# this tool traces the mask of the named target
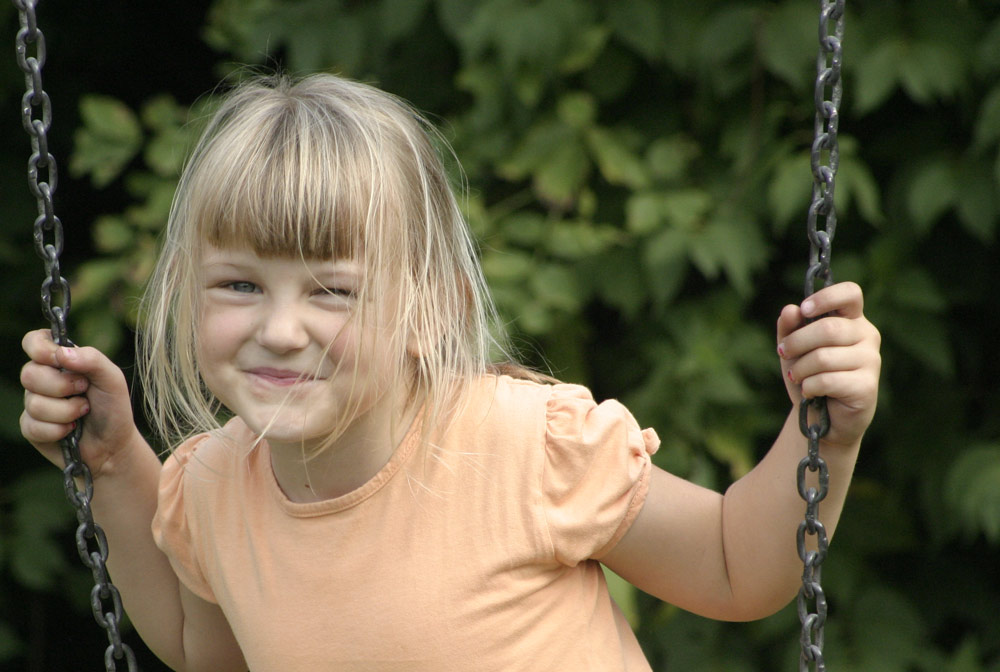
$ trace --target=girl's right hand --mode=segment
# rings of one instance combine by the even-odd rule
[[[30,360],[22,369],[20,379],[25,390],[24,403],[25,409],[20,418],[21,433],[47,460],[60,467],[64,464],[59,443],[82,417],[87,416],[79,443],[81,456],[90,469],[95,479],[110,472],[120,460],[122,451],[142,441],[134,422],[129,393],[123,372],[107,357],[93,347],[62,347],[55,344],[47,328],[26,333],[21,345]]]

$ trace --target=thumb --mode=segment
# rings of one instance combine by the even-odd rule
[[[127,389],[120,369],[106,356],[94,347],[74,347],[60,346],[56,349],[55,356],[56,363],[63,369],[86,376],[92,387],[111,393],[121,392],[123,387]]]

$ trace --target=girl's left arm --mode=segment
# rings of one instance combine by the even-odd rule
[[[881,362],[879,331],[864,317],[862,289],[852,283],[843,283],[822,289],[797,306],[785,306],[777,322],[777,342],[783,377],[793,406],[771,450],[753,470],[733,484],[724,495],[700,487],[654,467],[645,505],[626,535],[601,561],[636,587],[694,613],[722,620],[750,620],[767,616],[787,604],[801,584],[802,565],[796,547],[796,531],[806,509],[795,483],[796,468],[805,455],[806,441],[799,428],[799,400],[826,395],[832,429],[822,441],[820,451],[830,470],[830,490],[820,506],[820,519],[831,538],[842,509],[862,439],[875,411]],[[825,316],[807,324],[806,319]]]

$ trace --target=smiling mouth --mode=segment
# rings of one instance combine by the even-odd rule
[[[251,369],[245,372],[253,378],[263,382],[278,386],[289,386],[303,383],[314,382],[321,379],[309,374],[296,371],[264,367]]]

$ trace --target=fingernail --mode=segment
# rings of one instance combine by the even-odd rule
[[[74,382],[74,389],[78,392],[85,392],[88,386],[86,379],[79,379]]]
[[[82,408],[81,411],[81,415],[85,415],[89,413],[90,409],[89,405],[85,404]]]
[[[67,360],[74,360],[77,358],[77,354],[75,350],[71,348],[60,346],[59,350],[59,354],[60,358]]]
[[[809,316],[814,312],[815,308],[815,303],[811,300],[806,299],[801,305],[800,308],[804,315]]]
[[[794,384],[798,383],[797,382],[794,377],[791,370],[789,369],[786,374],[789,380]]]
[[[785,348],[784,343],[779,343],[777,347],[777,351],[780,357],[784,358],[785,356]]]

